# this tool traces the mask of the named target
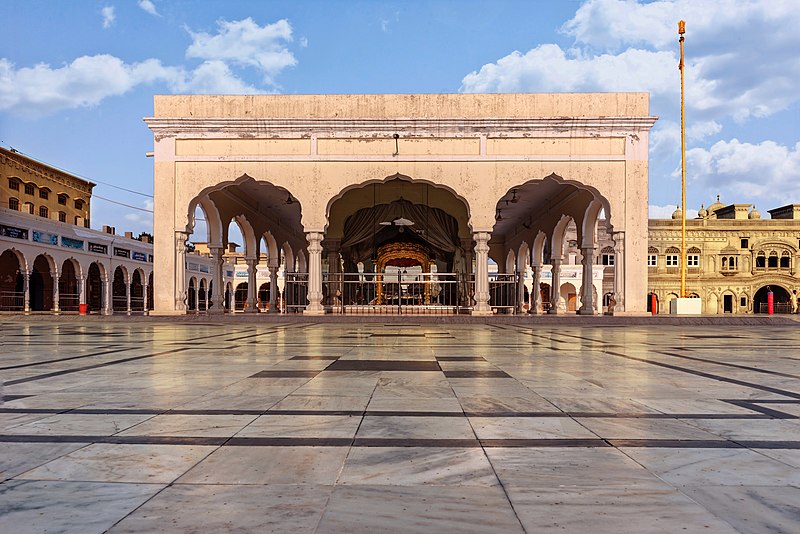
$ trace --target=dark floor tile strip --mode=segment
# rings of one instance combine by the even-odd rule
[[[424,360],[348,360],[338,359],[325,369],[328,371],[441,371],[438,361]]]
[[[765,374],[790,378],[800,379],[800,375],[796,375],[749,366],[717,361],[714,360],[670,352],[657,350],[653,352],[677,358],[706,363],[727,367],[745,370]]]
[[[327,446],[340,447],[353,445],[353,439],[349,438],[282,438],[260,437],[234,437],[227,440],[225,446],[283,446],[300,447]]]
[[[394,417],[446,417],[457,418],[464,417],[464,413],[460,412],[449,412],[445,411],[441,412],[431,411],[385,411],[387,410],[379,411],[367,410],[364,415],[369,416]]]
[[[341,356],[326,356],[294,356],[288,359],[290,360],[338,360]]]
[[[363,410],[293,410],[271,409],[262,414],[266,416],[275,415],[303,415],[326,416],[363,416],[364,414]]]
[[[322,370],[265,370],[247,377],[250,378],[312,378],[317,376]]]
[[[793,449],[795,450],[800,449],[800,441],[770,441],[748,440],[736,441],[743,446],[752,449]]]
[[[674,370],[722,382],[738,385],[789,397],[791,398],[800,399],[800,393],[797,393],[772,387],[722,376],[710,373],[695,370],[654,360],[626,355],[618,352],[603,350],[604,353],[634,361],[638,361],[644,363]]]
[[[505,372],[501,370],[445,370],[443,375],[447,378],[506,378],[511,379],[512,377]]]
[[[725,402],[754,411],[761,413],[772,418],[783,419],[797,419],[798,416],[763,406],[761,406],[753,401],[743,400],[726,400]]]
[[[9,381],[5,382],[6,385],[12,385],[34,381],[88,370],[110,366],[133,361],[186,351],[189,348],[179,348],[173,350],[165,351],[153,354],[133,357],[101,363],[83,367],[53,372]]]
[[[272,331],[268,331],[237,337],[224,340],[229,342],[238,341],[246,339],[250,339],[265,335],[278,333],[273,329]]]
[[[483,357],[479,356],[437,356],[436,359],[438,361],[479,361],[484,362],[488,361]]]
[[[353,446],[358,447],[437,447],[460,448],[477,448],[481,446],[480,440],[474,439],[443,439],[397,438],[356,438],[354,442]]]
[[[1,396],[0,397],[0,402],[4,402],[22,399],[31,397],[33,395],[3,395]]]
[[[502,447],[517,448],[559,447],[606,447],[610,446],[607,440],[590,438],[567,438],[559,439],[481,439],[480,444],[486,448],[498,448]]]
[[[733,441],[725,440],[682,440],[660,439],[608,439],[607,441],[613,446],[617,448],[625,447],[640,448],[743,448],[743,445]]]
[[[41,361],[33,363],[20,364],[2,367],[0,367],[0,370],[7,370],[23,368],[62,362],[105,355],[131,350],[131,348],[118,348],[120,349],[109,350],[76,356]]]

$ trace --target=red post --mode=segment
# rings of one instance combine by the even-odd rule
[[[774,294],[771,290],[767,294],[767,310],[769,315],[773,315],[774,313]]]
[[[657,312],[657,297],[654,293],[650,295],[651,301],[651,314],[656,316]]]
[[[79,314],[82,315],[87,315],[88,311],[88,304],[79,304]]]

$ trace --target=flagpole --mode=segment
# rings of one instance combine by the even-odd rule
[[[681,229],[680,290],[679,294],[681,298],[686,298],[686,187],[686,152],[685,129],[685,108],[684,85],[684,43],[685,21],[681,20],[678,23],[678,27],[680,50],[680,61],[679,66],[681,81],[681,191]]]

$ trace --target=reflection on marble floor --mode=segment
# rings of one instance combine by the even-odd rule
[[[798,330],[789,326],[759,327],[750,331],[729,327],[524,325],[500,324],[358,324],[182,322],[155,319],[132,322],[70,318],[53,322],[0,317],[0,371],[4,397],[0,412],[0,532],[150,532],[154,531],[333,532],[581,532],[800,532],[800,357],[785,348],[797,346]]]

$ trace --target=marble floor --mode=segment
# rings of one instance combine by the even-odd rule
[[[0,317],[0,378],[4,382],[0,421],[0,532],[332,532],[577,532],[584,533],[705,532],[800,532],[800,322],[790,326],[606,326],[505,324],[241,323],[210,318],[192,322],[59,319],[45,321]]]

